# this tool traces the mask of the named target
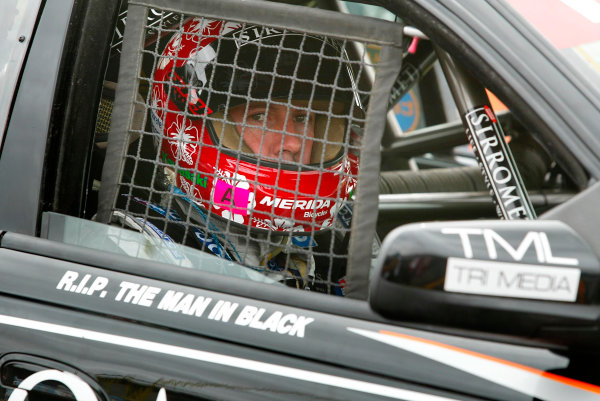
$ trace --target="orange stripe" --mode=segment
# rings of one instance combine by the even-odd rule
[[[381,334],[403,338],[428,344],[458,352],[480,358],[492,361],[533,373],[545,378],[562,383],[569,386],[600,394],[600,387],[595,385],[562,376],[547,372],[534,368],[480,353],[457,347],[431,340],[384,330],[380,330]]]

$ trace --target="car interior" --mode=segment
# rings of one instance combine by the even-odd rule
[[[443,43],[428,37],[436,32],[411,13],[397,15],[376,5],[337,1],[310,1],[296,0],[283,5],[325,9],[329,12],[379,19],[402,27],[403,37],[400,42],[401,64],[394,67],[399,71],[380,104],[389,96],[386,109],[377,111],[382,120],[381,144],[369,145],[378,152],[376,189],[376,210],[371,211],[376,220],[362,224],[375,229],[372,238],[378,243],[397,227],[416,222],[506,218],[491,193],[489,180],[468,136],[453,94],[462,89],[487,103],[497,117],[502,134],[534,212],[538,216],[570,199],[588,184],[584,169],[552,143],[548,143],[526,117],[529,110],[520,107],[519,100],[504,96],[502,82],[491,69],[487,76],[462,66],[467,59],[457,52],[452,40]],[[136,75],[136,96],[129,99],[130,108],[125,113],[130,124],[122,170],[106,164],[114,129],[125,122],[115,119],[123,77],[123,53],[130,48],[125,40],[128,26],[127,1],[122,3],[105,15],[85,20],[87,32],[95,32],[97,40],[86,52],[79,53],[80,67],[64,65],[63,69],[72,73],[63,83],[59,101],[69,110],[80,110],[77,117],[57,119],[47,153],[57,156],[47,158],[39,236],[56,241],[199,270],[278,285],[281,280],[267,271],[225,261],[199,249],[169,242],[159,235],[152,238],[138,225],[148,224],[149,206],[143,203],[138,216],[147,223],[127,223],[125,218],[98,218],[102,202],[101,191],[108,189],[107,174],[123,173],[117,178],[128,195],[161,201],[156,164],[161,161],[156,148],[156,135],[152,129],[152,73],[173,32],[180,32],[184,22],[196,16],[168,10],[150,9],[143,27],[146,42],[137,51],[141,59]],[[352,229],[347,227],[337,233],[322,233],[311,237],[326,245],[314,250],[316,263],[326,263],[331,275],[321,277],[323,286],[317,291],[339,296],[340,280],[367,279],[378,247],[366,251],[367,258],[359,258],[349,265]],[[357,75],[359,91],[369,103],[380,61],[386,57],[377,43],[347,40],[348,58],[355,67],[366,69]],[[357,289],[350,297],[367,298],[366,290]],[[450,81],[457,70],[458,82]],[[99,64],[97,54],[105,54]]]

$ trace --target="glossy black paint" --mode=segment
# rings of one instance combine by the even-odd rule
[[[411,353],[369,340],[349,332],[348,327],[372,331],[387,330],[424,338],[499,356],[506,356],[512,347],[506,344],[496,348],[492,342],[361,320],[292,307],[134,276],[2,248],[0,266],[5,278],[0,285],[3,300],[0,304],[0,329],[5,339],[0,346],[3,351],[27,353],[68,365],[95,378],[110,395],[120,396],[107,382],[128,386],[151,394],[160,387],[166,387],[170,398],[177,399],[177,393],[219,399],[228,399],[262,397],[302,399],[318,393],[329,399],[364,399],[365,394],[280,376],[279,368],[273,367],[271,373],[243,367],[242,360],[256,361],[398,388],[428,393],[441,393],[428,387],[434,382],[437,389],[446,389],[451,398],[470,399],[484,393],[496,399],[528,399],[515,392]],[[235,323],[239,317],[236,311],[228,322],[209,319],[207,313],[199,317],[158,309],[157,302],[148,307],[117,299],[122,282],[159,287],[164,292],[170,289],[212,298],[214,306],[219,300],[239,304],[238,312],[246,305],[265,309],[264,317],[278,311],[304,316],[315,320],[305,327],[304,337],[278,334]],[[80,294],[55,288],[67,271],[106,277],[109,281],[106,296]],[[514,346],[513,361],[546,370],[564,367],[564,362],[531,347],[531,352],[518,352],[522,347]],[[194,359],[193,350],[229,357],[241,358],[236,367]],[[122,338],[152,342],[141,348]],[[116,344],[103,340],[100,335],[117,336]],[[25,319],[29,327],[19,327],[14,318]],[[74,330],[86,330],[84,339]],[[28,265],[26,270],[15,269],[21,265]],[[367,393],[368,399],[376,399],[373,394]],[[32,281],[29,275],[34,275],[40,278]],[[319,294],[302,294],[308,298]],[[44,322],[51,323],[52,327],[45,327]],[[46,303],[38,303],[41,296]],[[149,394],[145,399],[154,400]]]

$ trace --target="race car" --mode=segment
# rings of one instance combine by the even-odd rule
[[[521,3],[509,1],[394,0],[353,3],[335,1],[173,0],[27,0],[2,6],[0,97],[0,398],[6,400],[203,400],[222,399],[432,400],[591,400],[600,398],[600,378],[595,367],[600,347],[599,316],[600,242],[597,231],[600,164],[598,76],[594,56],[598,11],[590,1],[585,12],[571,1],[552,2],[564,19],[577,20],[586,33],[582,51],[562,51]],[[407,127],[397,116],[399,110],[419,111]]]

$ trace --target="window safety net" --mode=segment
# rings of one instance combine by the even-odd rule
[[[101,189],[98,220],[142,232],[165,243],[189,246],[262,273],[289,286],[326,293],[364,297],[374,247],[380,146],[390,87],[400,67],[402,33],[400,25],[329,12],[273,3],[224,1],[176,2],[180,10],[174,10],[168,2],[130,2]],[[364,50],[374,46],[381,49],[379,63],[373,64]]]

